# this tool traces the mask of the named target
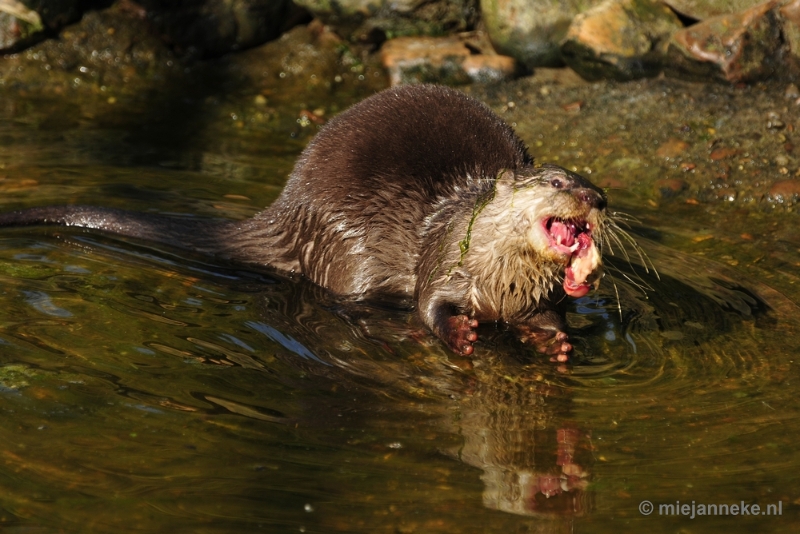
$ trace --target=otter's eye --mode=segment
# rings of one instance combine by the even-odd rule
[[[551,181],[551,186],[555,188],[560,189],[563,187],[563,183],[561,179],[556,178]]]

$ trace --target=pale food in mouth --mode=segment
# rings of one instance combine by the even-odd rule
[[[565,270],[563,285],[566,294],[573,297],[582,297],[588,293],[599,269],[601,262],[600,254],[591,236],[591,225],[585,221],[575,220],[563,220],[553,217],[544,220],[543,225],[551,247],[558,253],[568,258],[568,264]]]

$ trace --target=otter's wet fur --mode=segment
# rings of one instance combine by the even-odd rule
[[[585,179],[558,166],[536,166],[514,130],[486,106],[460,92],[444,87],[424,85],[389,89],[359,103],[330,121],[303,151],[280,197],[267,209],[244,221],[202,221],[83,206],[42,207],[0,215],[0,225],[56,224],[94,229],[163,243],[300,274],[341,296],[370,299],[413,299],[423,321],[456,352],[471,354],[478,321],[506,321],[518,330],[522,338],[563,362],[571,349],[564,330],[564,290],[560,285],[571,258],[554,249],[542,227],[545,220],[574,221],[585,226],[573,231],[600,236],[604,227],[606,201],[602,192]],[[600,265],[592,265],[594,271],[582,285],[593,283]]]

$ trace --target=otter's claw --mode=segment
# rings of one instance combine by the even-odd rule
[[[478,337],[474,329],[478,327],[478,321],[465,315],[459,315],[448,317],[443,338],[451,349],[456,352],[463,355],[470,355],[474,349],[472,344],[476,341]]]

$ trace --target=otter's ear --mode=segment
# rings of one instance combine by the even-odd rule
[[[511,170],[501,170],[497,177],[495,186],[496,190],[500,192],[510,190],[517,178],[515,172]]]

